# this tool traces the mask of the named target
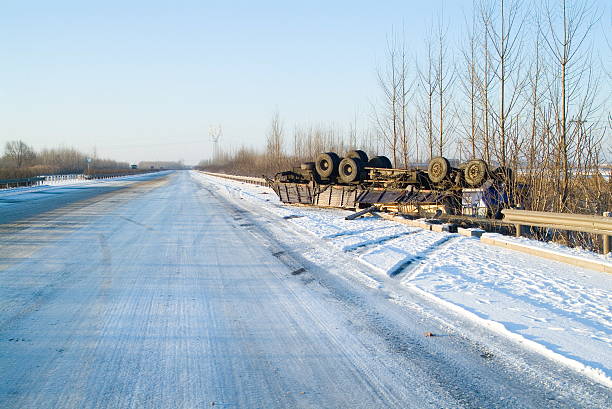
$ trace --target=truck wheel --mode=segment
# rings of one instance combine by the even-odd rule
[[[469,186],[477,188],[481,186],[486,180],[488,175],[488,171],[486,162],[482,160],[477,159],[473,160],[470,160],[466,165],[464,169],[464,174],[465,180]]]
[[[363,170],[363,163],[360,159],[356,158],[343,158],[339,165],[339,175],[342,182],[347,183],[351,183],[359,180]]]
[[[319,154],[315,163],[315,167],[317,172],[321,177],[326,178],[330,178],[338,174],[338,166],[340,162],[340,159],[336,153],[332,152],[327,152]]]
[[[430,160],[428,167],[428,176],[432,183],[439,183],[445,179],[449,175],[450,169],[450,165],[449,161],[445,158],[440,156],[441,157],[436,157]]]

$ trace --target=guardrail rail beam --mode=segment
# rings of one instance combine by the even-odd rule
[[[516,237],[520,237],[522,233],[522,226],[530,226],[548,228],[563,230],[584,232],[602,236],[602,244],[603,254],[610,253],[612,233],[612,217],[577,214],[545,212],[531,211],[512,209],[505,209],[501,211],[504,216],[503,221],[516,225]]]

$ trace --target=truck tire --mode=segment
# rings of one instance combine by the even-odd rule
[[[361,176],[363,172],[364,164],[360,159],[356,158],[347,158],[342,159],[339,165],[339,172],[340,180],[345,183],[350,183],[357,182],[361,180]]]
[[[487,164],[485,161],[478,159],[468,161],[463,171],[464,176],[465,180],[469,186],[476,188],[480,187],[488,178],[488,169]]]
[[[340,162],[340,158],[336,153],[332,152],[327,152],[319,154],[315,163],[315,167],[317,172],[321,177],[326,179],[334,177],[338,174],[338,166]]]
[[[436,183],[440,183],[446,178],[447,178],[450,172],[450,165],[449,161],[445,158],[440,156],[441,157],[435,157],[430,160],[428,167],[428,176],[431,182]]]
[[[307,170],[314,171],[315,169],[315,163],[313,162],[305,162],[301,164],[301,169],[303,170]]]
[[[393,167],[391,161],[385,156],[376,156],[369,160],[367,164],[368,167],[379,168],[391,169]]]
[[[347,153],[346,158],[355,158],[360,159],[363,163],[367,163],[368,161],[368,156],[364,151],[360,150],[352,150]]]

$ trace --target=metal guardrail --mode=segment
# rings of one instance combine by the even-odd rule
[[[48,183],[53,184],[53,182],[60,182],[76,180],[88,180],[109,179],[126,176],[134,176],[157,172],[157,171],[127,172],[92,174],[67,174],[43,175],[29,178],[7,179],[0,179],[0,189],[7,189],[15,187],[31,186]]]
[[[73,180],[80,180],[84,179],[84,175],[82,174],[77,174],[71,173],[73,174],[58,174],[42,175],[40,176],[45,178],[45,182],[70,181]]]
[[[30,186],[36,184],[45,180],[45,177],[33,177],[29,178],[5,179],[0,180],[0,187],[5,188],[24,186]]]
[[[610,252],[612,235],[612,217],[590,215],[559,213],[531,211],[511,209],[504,209],[502,212],[505,222],[511,223],[516,226],[516,236],[520,237],[523,225],[529,226],[549,228],[561,230],[585,232],[602,236],[603,244],[603,253],[606,254]]]
[[[257,185],[268,187],[270,186],[267,180],[263,178],[252,177],[231,175],[219,173],[200,171],[202,173],[209,175],[223,178],[236,181]]]

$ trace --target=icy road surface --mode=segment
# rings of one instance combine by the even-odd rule
[[[65,190],[62,194],[14,195],[0,204],[0,330],[0,408],[396,408],[484,407],[488,408],[609,407],[612,396],[608,387],[526,348],[448,309],[394,280],[375,280],[376,270],[352,256],[370,254],[373,248],[345,237],[331,247],[329,240],[305,233],[288,219],[269,212],[260,202],[228,193],[223,183],[184,171],[119,183],[106,191],[96,184]]]

